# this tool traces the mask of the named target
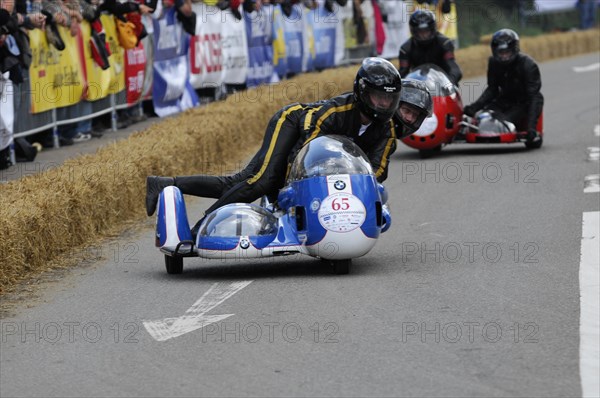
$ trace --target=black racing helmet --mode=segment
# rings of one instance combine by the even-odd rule
[[[425,119],[433,114],[433,100],[425,82],[412,79],[404,79],[402,82],[402,89],[400,97],[400,107],[397,111],[394,116],[396,123],[400,123],[405,128],[401,136],[407,136],[412,134],[418,130]],[[418,117],[412,123],[404,119],[401,112],[401,108],[403,104],[407,104],[414,111],[418,112]]]
[[[432,42],[435,37],[437,29],[436,21],[434,13],[429,10],[416,10],[411,16],[409,20],[410,31],[413,38],[420,44],[428,44]]]
[[[385,122],[390,120],[399,106],[401,86],[401,78],[399,72],[392,63],[382,58],[375,57],[371,57],[363,60],[362,64],[357,73],[354,83],[354,95],[360,111],[372,121]]]
[[[509,64],[516,58],[520,50],[518,34],[514,30],[508,29],[501,29],[493,34],[491,42],[491,46],[493,58],[500,63]]]

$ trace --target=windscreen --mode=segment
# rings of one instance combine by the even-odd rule
[[[437,66],[432,64],[425,64],[416,68],[407,75],[406,78],[423,81],[425,82],[432,96],[448,96],[456,92],[456,88],[452,82],[449,79],[443,70]]]
[[[224,206],[211,213],[203,224],[200,232],[200,236],[219,237],[250,236],[262,236],[276,234],[278,225],[277,219],[272,213],[258,206],[251,204],[244,204],[238,203]]]
[[[334,135],[328,135],[315,138],[304,146],[299,152],[294,161],[288,177],[288,181],[294,181],[317,176],[323,176],[339,174],[372,174],[372,168],[367,157],[359,147],[346,137]]]

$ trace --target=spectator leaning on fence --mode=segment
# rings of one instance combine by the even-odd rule
[[[28,83],[29,68],[32,60],[31,50],[26,30],[44,27],[46,17],[40,14],[41,6],[40,1],[35,2],[31,13],[27,14],[27,7],[24,0],[18,0],[16,4],[13,0],[0,0],[0,67],[1,79],[8,79],[12,85],[11,93],[6,92],[2,93],[3,101],[11,101],[10,106],[7,106],[7,110],[2,112],[2,119],[0,135],[8,135],[8,139],[2,139],[2,146],[12,140],[14,114],[21,106],[21,95],[14,95],[13,92],[20,93],[22,84]],[[0,169],[9,166],[6,156],[8,148],[1,147],[0,152]],[[25,154],[26,160],[33,160],[35,153]],[[2,84],[3,88],[8,87],[5,80]]]

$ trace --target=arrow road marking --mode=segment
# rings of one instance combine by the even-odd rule
[[[150,335],[157,341],[164,341],[190,332],[220,321],[221,321],[235,314],[211,315],[205,315],[207,313],[245,287],[249,285],[252,281],[242,281],[231,283],[216,283],[211,286],[208,291],[187,310],[183,316],[172,318],[165,318],[164,320],[148,321],[143,322],[144,326]]]
[[[589,72],[594,71],[600,69],[600,63],[596,63],[586,66],[577,66],[573,67],[574,72],[579,73]]]

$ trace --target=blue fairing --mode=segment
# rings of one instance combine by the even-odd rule
[[[298,232],[306,234],[307,238],[306,245],[313,245],[321,241],[325,237],[327,230],[320,224],[318,216],[319,206],[311,204],[318,202],[318,204],[329,195],[335,193],[328,190],[327,176],[320,176],[292,182],[291,185],[295,193],[295,197],[289,207],[303,207],[306,221],[304,228]],[[367,237],[376,239],[379,235],[381,230],[381,221],[377,219],[377,202],[381,202],[377,181],[373,175],[350,175],[351,187],[351,194],[359,198],[365,207],[366,213],[366,217],[364,222],[360,228]]]
[[[199,249],[221,251],[234,250],[238,246],[240,238],[238,237],[198,237],[197,246]],[[258,249],[262,249],[269,245],[274,239],[276,235],[266,235],[264,236],[249,236],[248,239],[253,246]]]
[[[159,194],[156,231],[156,246],[161,247],[168,243],[169,237],[179,241],[192,240],[192,236],[187,217],[185,203],[181,191],[176,187],[172,186],[167,188],[168,192],[163,191]],[[168,235],[173,233],[177,235],[175,238]],[[172,203],[167,203],[168,199]],[[169,229],[168,225],[172,226]]]

